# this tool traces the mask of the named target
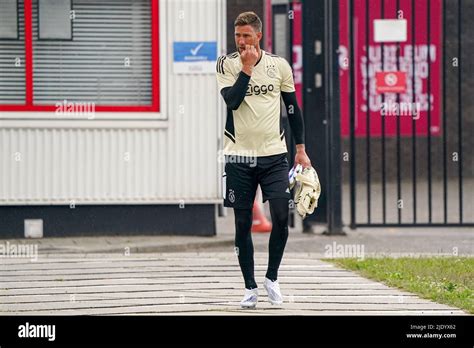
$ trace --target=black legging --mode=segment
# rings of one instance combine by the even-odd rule
[[[269,199],[272,222],[272,229],[269,242],[269,259],[266,277],[273,281],[277,280],[278,274],[278,270],[281,262],[288,237],[288,226],[289,200],[285,198]],[[236,251],[238,256],[239,263],[244,279],[246,288],[249,289],[257,288],[254,275],[254,259],[253,257],[254,251],[251,234],[252,216],[252,209],[234,209],[236,231],[235,240]]]

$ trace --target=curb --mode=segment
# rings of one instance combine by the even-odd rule
[[[130,246],[128,251],[131,253],[151,253],[158,252],[156,253],[173,252],[181,252],[199,249],[206,249],[214,247],[223,247],[227,246],[232,247],[234,244],[234,239],[229,239],[225,240],[204,242],[197,242],[177,244],[157,245]],[[113,246],[106,248],[70,248],[52,247],[40,248],[40,251],[47,254],[68,254],[107,253],[114,253],[123,254],[125,250],[123,246]]]

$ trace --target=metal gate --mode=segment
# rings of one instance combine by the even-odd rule
[[[349,175],[350,207],[350,227],[429,226],[474,226],[474,169],[473,150],[474,105],[473,101],[474,85],[471,81],[474,75],[472,60],[474,45],[468,36],[474,27],[474,1],[456,0],[340,0],[340,20],[347,20],[348,59],[347,138],[347,163]],[[341,79],[341,120],[344,125],[344,83]],[[341,30],[341,42],[343,46],[345,31]],[[390,23],[386,19],[397,20]],[[393,39],[393,35],[402,37]]]

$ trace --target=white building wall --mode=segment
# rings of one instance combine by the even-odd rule
[[[31,117],[31,113],[0,113],[0,205],[93,204],[217,203],[221,201],[220,184],[221,164],[218,159],[222,126],[223,108],[217,90],[214,74],[198,75],[174,75],[172,71],[172,41],[218,41],[219,55],[225,45],[225,1],[215,0],[188,0],[184,1],[160,0],[160,78],[161,108],[160,121],[150,120],[133,121],[134,116],[127,120],[114,120],[101,119],[79,121],[57,120],[18,120]]]

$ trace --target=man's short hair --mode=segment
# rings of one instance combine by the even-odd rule
[[[244,12],[240,14],[239,14],[234,23],[234,27],[239,26],[249,25],[253,27],[257,33],[262,31],[262,22],[257,14],[253,12]]]

